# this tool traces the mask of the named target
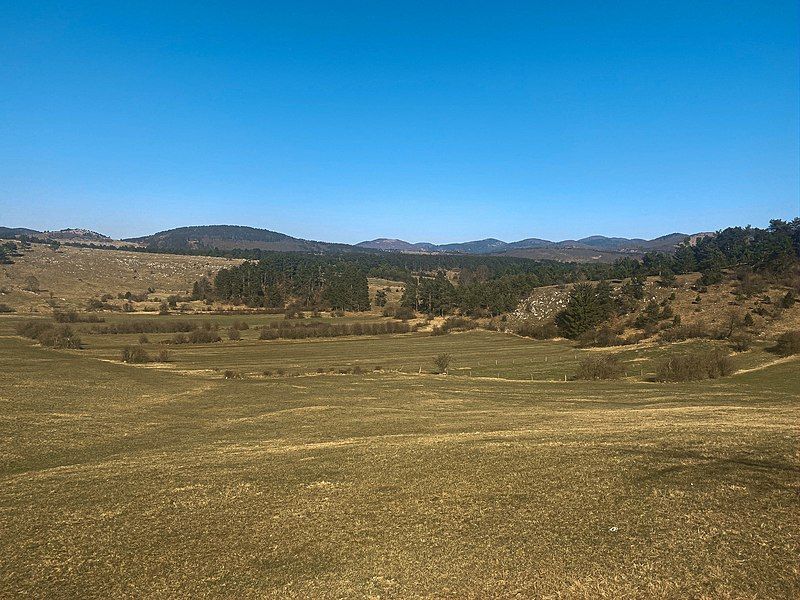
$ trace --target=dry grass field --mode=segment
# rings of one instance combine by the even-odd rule
[[[204,275],[216,273],[220,268],[241,263],[237,260],[200,256],[190,256],[93,249],[62,246],[56,251],[43,244],[33,244],[31,249],[14,259],[14,264],[4,266],[0,272],[0,301],[23,313],[39,312],[50,313],[53,306],[83,309],[89,300],[104,294],[116,295],[127,292],[140,293],[152,288],[164,297],[171,294],[185,294],[192,289],[192,283]],[[37,277],[41,291],[35,292],[26,290],[26,279],[31,276]]]
[[[127,336],[85,335],[83,351],[48,350],[11,334],[18,317],[0,318],[0,596],[66,597],[395,598],[790,598],[800,594],[797,423],[800,364],[797,359],[768,364],[768,355],[758,348],[739,366],[757,369],[711,382],[666,385],[629,380],[614,382],[559,382],[555,373],[575,366],[575,350],[563,342],[538,342],[490,332],[266,342],[249,339],[175,349],[175,362],[163,367],[125,365],[117,361]],[[383,372],[263,377],[257,371],[279,365],[300,371],[360,362],[383,365]],[[448,376],[430,374],[430,357],[442,350],[454,354],[454,368]],[[397,371],[401,356],[422,362],[424,373]],[[218,370],[235,366],[253,375],[226,381]],[[539,381],[525,380],[531,363],[540,365]],[[478,366],[496,357],[502,367],[498,375],[495,365]],[[457,368],[473,365],[474,377]]]
[[[284,315],[100,313],[105,322],[70,324],[83,340],[81,350],[53,350],[16,335],[16,325],[28,319],[50,322],[52,307],[80,307],[99,294],[156,289],[152,296],[184,293],[196,278],[231,263],[220,259],[37,246],[4,271],[4,300],[19,311],[0,318],[0,597],[105,598],[793,598],[800,595],[800,503],[800,456],[797,449],[800,360],[769,354],[770,335],[756,339],[749,350],[731,355],[737,374],[717,380],[682,384],[653,383],[655,364],[673,349],[728,347],[723,341],[696,340],[667,345],[652,341],[616,348],[581,349],[564,340],[539,341],[484,329],[433,336],[428,329],[402,334],[290,340],[259,340],[260,327],[284,320]],[[171,344],[172,333],[124,334],[97,332],[97,327],[152,322],[165,326],[176,321],[207,323],[223,340],[204,344]],[[697,312],[688,281],[682,281],[674,304],[685,313],[714,322],[729,312],[728,289],[711,289]],[[598,352],[618,355],[625,374],[619,382],[574,382],[580,361]],[[124,346],[140,347],[153,357],[166,348],[170,361],[131,366],[120,361]],[[307,316],[301,323],[386,321],[377,310],[363,314]],[[562,290],[551,288],[536,291],[527,308],[551,313]],[[389,301],[399,300],[401,283],[370,279],[370,293],[390,287]],[[434,358],[443,352],[453,356],[448,375],[435,375]],[[21,283],[33,272],[46,292],[24,292]],[[794,307],[774,328],[795,324],[800,307]],[[227,339],[227,329],[240,324],[238,340]],[[653,294],[670,293],[650,285]]]

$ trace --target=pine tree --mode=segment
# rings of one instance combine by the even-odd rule
[[[567,307],[556,316],[556,324],[562,334],[566,337],[574,339],[603,321],[603,316],[594,287],[586,283],[579,283],[572,289]]]

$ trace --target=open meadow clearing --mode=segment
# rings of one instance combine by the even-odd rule
[[[257,340],[254,329],[242,331],[244,339],[174,349],[175,361],[161,368],[120,364],[118,351],[128,335],[84,335],[84,351],[46,350],[11,333],[14,318],[7,318],[0,341],[0,474],[0,552],[4,555],[0,594],[60,597],[340,597],[789,598],[800,594],[798,504],[797,406],[800,377],[797,358],[711,382],[686,383],[525,381],[536,364],[535,379],[556,379],[575,370],[576,350],[564,342],[540,342],[484,331],[436,336],[421,334],[310,340]],[[451,375],[431,375],[431,357],[443,351],[454,355]],[[280,366],[313,374],[291,377],[262,377],[259,371]],[[316,374],[315,368],[364,365],[362,374]],[[237,368],[255,375],[226,381],[216,369]],[[767,365],[756,349],[751,360]],[[395,372],[405,360],[409,373]]]

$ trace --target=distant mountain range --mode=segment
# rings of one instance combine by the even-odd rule
[[[617,253],[641,254],[648,251],[670,251],[686,239],[694,237],[681,233],[674,233],[650,240],[635,238],[631,239],[618,237],[592,236],[576,240],[565,240],[556,242],[537,238],[529,238],[511,243],[493,238],[460,243],[438,245],[426,242],[418,243],[410,243],[403,240],[383,238],[361,242],[356,246],[376,250],[410,252],[433,252],[479,254],[509,254],[520,255],[520,251],[565,249],[612,252]]]
[[[687,238],[694,240],[710,233],[692,234],[674,233],[650,240],[635,238],[592,236],[575,240],[552,241],[536,238],[507,242],[493,238],[451,244],[413,243],[398,239],[380,238],[353,245],[307,240],[268,230],[244,226],[222,225],[211,225],[175,228],[150,235],[124,239],[124,243],[164,250],[175,250],[179,251],[215,248],[222,250],[243,249],[256,249],[289,252],[329,253],[386,251],[412,253],[450,253],[509,256],[522,258],[588,262],[609,262],[624,256],[637,257],[648,251],[671,252]],[[40,232],[32,229],[0,227],[0,238],[12,238],[24,235],[69,241],[110,244],[113,240],[107,236],[85,229],[68,229]]]

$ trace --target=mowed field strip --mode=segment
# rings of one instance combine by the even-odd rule
[[[670,385],[625,380],[615,382],[525,381],[532,363],[546,380],[576,361],[574,348],[559,342],[540,342],[488,332],[260,342],[254,329],[243,331],[244,341],[173,348],[176,362],[163,369],[116,363],[123,335],[86,335],[82,351],[51,351],[9,334],[6,318],[0,345],[0,553],[0,594],[59,597],[414,598],[556,597],[571,598],[789,598],[800,593],[798,506],[797,406],[800,377],[796,358],[722,380]],[[219,372],[193,373],[188,369],[321,367],[359,364],[384,366],[383,372],[223,380]],[[506,361],[499,379],[486,364],[485,377],[390,372],[404,361],[415,371],[442,350],[454,354],[453,368]],[[750,360],[766,364],[766,353],[755,350]]]

